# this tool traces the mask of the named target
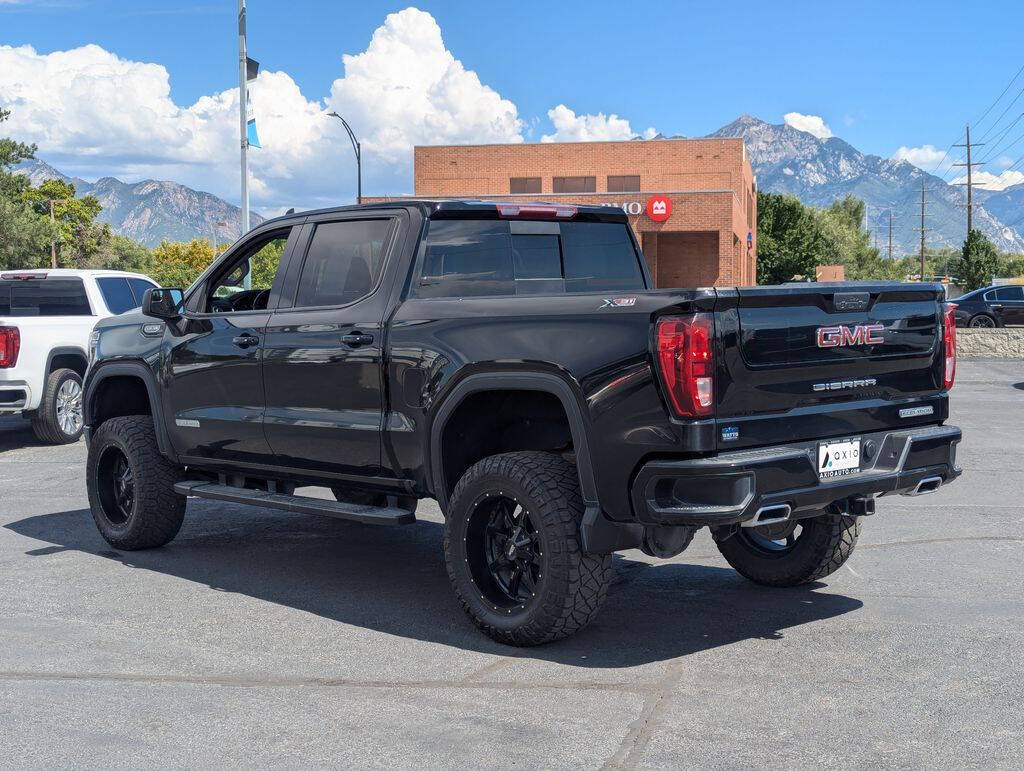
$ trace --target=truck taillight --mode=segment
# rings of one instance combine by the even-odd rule
[[[10,368],[16,366],[20,348],[20,330],[16,327],[0,327],[0,368]]]
[[[943,324],[944,346],[944,390],[950,390],[954,384],[956,369],[956,332],[954,312],[958,306],[954,303],[947,303],[944,308]]]
[[[711,415],[714,404],[714,374],[713,347],[714,329],[712,313],[696,313],[685,317],[665,317],[658,320],[656,328],[657,346],[657,361],[668,397],[677,416],[690,418]]]

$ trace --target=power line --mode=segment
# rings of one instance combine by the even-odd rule
[[[1014,75],[994,102],[992,102],[979,119],[978,118],[975,122],[976,127],[980,125],[988,114],[1009,90],[1018,77],[1024,72],[1024,65],[1022,65],[1020,69]]]
[[[1002,99],[1012,86],[1017,79],[1024,71],[1024,65],[1022,65],[1009,81],[1002,91],[975,122],[976,127],[982,124],[985,118],[991,111]],[[959,135],[947,148],[939,162],[928,173],[938,176],[945,181],[945,179],[952,170],[952,166],[939,175],[938,171],[949,157],[949,153],[956,144],[963,136]]]

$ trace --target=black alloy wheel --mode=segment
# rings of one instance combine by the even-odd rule
[[[477,501],[470,516],[466,533],[466,549],[474,582],[485,596],[497,607],[508,608],[515,607],[524,608],[535,598],[543,573],[543,553],[539,533],[526,508],[512,496],[500,494],[486,495]]]
[[[98,482],[102,514],[112,525],[123,526],[131,517],[135,508],[136,486],[134,474],[125,454],[118,447],[109,447],[100,459],[98,473]]]

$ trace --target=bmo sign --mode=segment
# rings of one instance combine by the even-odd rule
[[[669,218],[672,208],[670,199],[664,196],[652,196],[648,201],[645,208],[647,216],[652,220],[656,222],[663,222]]]
[[[671,201],[668,197],[660,195],[654,195],[645,204],[640,201],[631,201],[620,203],[603,203],[599,205],[621,208],[627,215],[638,216],[644,212],[654,222],[663,222],[668,219],[672,211]]]

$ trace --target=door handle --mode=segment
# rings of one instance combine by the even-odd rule
[[[346,344],[353,347],[358,347],[362,345],[370,345],[373,341],[373,336],[369,334],[358,332],[353,332],[343,336],[342,341]]]
[[[232,342],[237,346],[243,348],[247,348],[253,346],[258,345],[259,339],[257,336],[245,334],[233,338]]]

